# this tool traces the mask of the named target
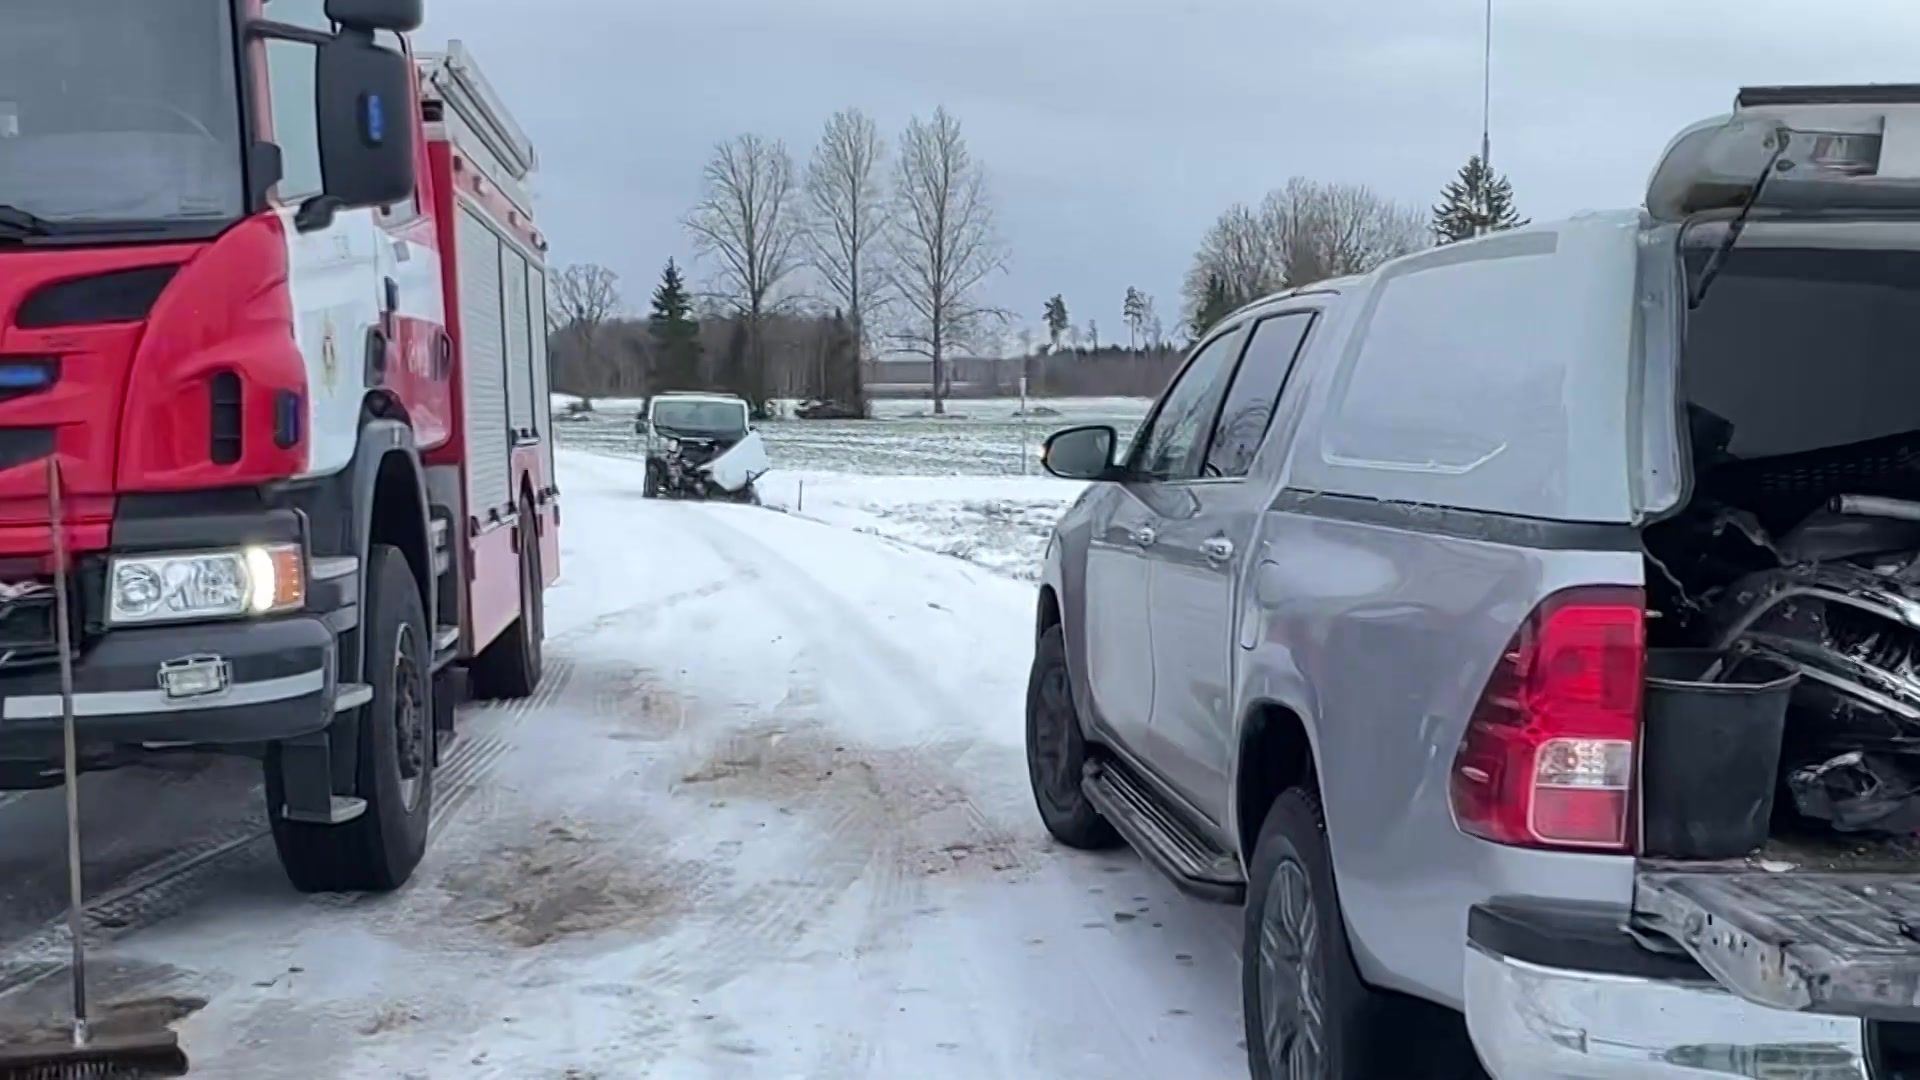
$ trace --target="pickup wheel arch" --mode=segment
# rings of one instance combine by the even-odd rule
[[[1254,863],[1256,841],[1270,809],[1283,793],[1310,783],[1319,773],[1314,748],[1307,726],[1297,712],[1275,701],[1258,701],[1249,708],[1240,729],[1239,746],[1234,777],[1233,808],[1236,839],[1244,867]]]
[[[1051,585],[1044,585],[1040,588],[1037,607],[1035,636],[1037,640],[1044,636],[1049,629],[1062,623],[1062,614],[1058,597]]]

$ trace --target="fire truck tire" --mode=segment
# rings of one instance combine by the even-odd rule
[[[294,887],[303,892],[344,891],[389,892],[409,880],[426,849],[433,794],[433,715],[430,640],[418,586],[402,553],[390,545],[374,545],[369,552],[364,631],[367,676],[374,698],[358,711],[356,790],[367,806],[359,817],[338,826],[287,821],[280,812],[284,787],[278,754],[267,755],[266,786],[273,837],[282,866]]]
[[[476,658],[470,669],[476,696],[489,699],[521,699],[531,696],[539,684],[543,665],[544,612],[544,587],[536,530],[529,528],[523,534],[520,574],[520,617]],[[530,523],[536,521],[532,502],[523,501],[519,520]]]

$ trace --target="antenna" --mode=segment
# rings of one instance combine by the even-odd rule
[[[1491,165],[1490,144],[1490,113],[1491,57],[1493,0],[1485,0],[1485,24],[1483,58],[1483,132],[1481,154],[1482,163],[1490,170]]]

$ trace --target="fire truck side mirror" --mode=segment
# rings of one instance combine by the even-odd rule
[[[324,192],[320,197],[344,209],[382,206],[403,200],[415,193],[415,132],[410,61],[402,54],[376,45],[369,34],[348,28],[318,49],[316,72],[319,145]]]
[[[387,30],[399,33],[409,33],[419,28],[424,21],[423,0],[326,0],[325,13],[329,20],[342,26],[367,31]]]

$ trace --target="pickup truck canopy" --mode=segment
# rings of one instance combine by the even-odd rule
[[[1739,211],[1751,197],[1756,217],[1920,214],[1920,85],[1865,85],[1846,87],[1779,87],[1742,90],[1732,113],[1700,122],[1684,130],[1668,147],[1649,182],[1646,206],[1654,219],[1681,223],[1697,215]],[[1754,187],[1764,178],[1757,199]]]

